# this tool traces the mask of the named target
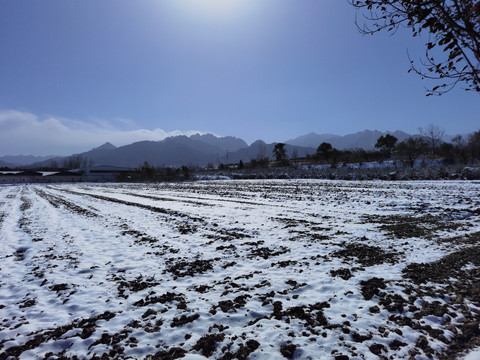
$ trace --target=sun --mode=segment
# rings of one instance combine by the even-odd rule
[[[197,7],[202,8],[207,11],[225,13],[233,11],[238,10],[242,3],[245,3],[245,0],[190,0],[190,2],[195,2]]]
[[[176,4],[181,7],[183,11],[187,12],[190,16],[208,18],[230,18],[244,13],[252,2],[251,0],[176,0]]]

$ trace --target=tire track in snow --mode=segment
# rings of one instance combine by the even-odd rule
[[[193,217],[208,217],[209,221],[195,223],[188,218],[151,210],[151,202],[136,206],[138,199],[123,198],[119,205],[74,191],[64,200],[90,210],[89,204],[96,204],[103,218],[84,216],[62,205],[56,206],[32,192],[11,199],[14,207],[19,209],[31,199],[33,205],[22,214],[17,210],[16,219],[24,215],[33,233],[24,235],[28,241],[38,231],[44,235],[43,241],[30,244],[36,250],[49,250],[49,256],[67,254],[70,249],[79,262],[68,264],[68,259],[53,258],[35,259],[51,266],[45,273],[46,283],[42,286],[13,274],[1,281],[11,287],[15,281],[22,284],[28,292],[15,300],[11,299],[0,312],[13,340],[9,344],[1,341],[6,331],[0,331],[0,347],[11,348],[40,338],[46,341],[31,348],[39,357],[50,351],[58,356],[65,355],[126,357],[140,358],[156,354],[160,358],[182,353],[198,352],[218,358],[223,355],[228,358],[252,353],[252,357],[310,356],[314,359],[320,353],[328,357],[384,357],[408,358],[413,350],[420,355],[441,351],[443,329],[440,316],[449,299],[435,294],[443,288],[411,289],[403,287],[408,281],[402,277],[403,262],[392,264],[388,262],[371,266],[372,253],[392,244],[401,251],[418,245],[422,239],[390,239],[373,224],[361,222],[362,214],[411,214],[421,202],[443,202],[442,206],[453,207],[458,199],[446,199],[457,187],[464,188],[462,208],[478,206],[478,187],[455,183],[440,191],[437,184],[372,184],[348,183],[344,186],[324,186],[325,182],[311,182],[298,185],[286,181],[283,193],[281,184],[232,182],[232,191],[227,195],[227,182],[218,190],[217,183],[210,183],[209,194],[257,198],[267,194],[268,203],[262,208],[232,206],[213,207],[193,206]],[[107,187],[83,186],[82,190],[113,198],[139,189],[140,195],[150,196],[148,187],[111,184]],[[138,242],[144,235],[179,248],[177,254],[154,248],[154,243]],[[165,231],[178,219],[197,225],[195,232]],[[420,243],[434,261],[449,250],[439,251],[432,241]],[[329,242],[310,240],[308,234],[327,231]],[[25,259],[15,264],[28,267],[33,257],[27,251]],[[62,199],[56,189],[37,186],[44,191]],[[98,318],[108,310],[115,311],[115,317],[104,315],[109,320]],[[41,311],[50,315],[50,320],[36,318]],[[197,185],[186,184],[176,187],[178,192]],[[465,263],[463,271],[467,272],[475,264]],[[278,210],[278,204],[287,204],[289,208]],[[480,219],[472,217],[471,222],[478,225]],[[199,184],[206,192],[209,184]],[[8,218],[9,227],[16,216]],[[410,312],[399,313],[402,306]],[[165,239],[154,235],[168,234]],[[457,326],[452,316],[450,325]],[[408,252],[406,262],[413,259]],[[16,321],[9,311],[16,312]]]
[[[166,216],[174,216],[180,218],[185,218],[192,221],[200,223],[204,223],[203,219],[199,217],[195,217],[188,214],[177,211],[140,203],[131,201],[123,200],[115,198],[102,195],[88,193],[84,193],[63,189],[59,190],[69,193],[73,195],[79,195],[91,197],[100,200],[119,204],[128,206],[132,206],[148,210],[152,212],[158,213],[162,214]]]
[[[18,194],[18,188],[13,186],[0,186],[0,229],[1,229],[3,221],[4,221],[9,212],[9,208],[11,205],[12,200],[16,198]],[[1,237],[1,232],[0,235]]]
[[[86,326],[95,328],[98,324],[87,321],[91,314],[109,310],[111,306],[108,302],[116,291],[114,286],[101,285],[107,278],[112,269],[122,265],[125,260],[130,263],[130,255],[125,256],[121,253],[128,254],[128,244],[119,238],[117,229],[113,229],[110,236],[106,234],[98,217],[86,216],[77,207],[65,206],[65,202],[57,202],[58,198],[53,197],[41,191],[31,192],[22,191],[24,200],[18,199],[11,203],[19,210],[12,214],[8,224],[19,233],[23,230],[18,225],[21,218],[32,226],[27,234],[29,238],[36,236],[42,237],[40,241],[32,243],[32,251],[28,259],[21,259],[17,266],[9,266],[10,272],[1,272],[9,277],[7,283],[19,285],[9,287],[11,291],[2,291],[0,311],[4,321],[1,326],[0,349],[11,340],[23,345],[9,348],[8,354],[15,356],[32,347],[42,354],[42,349],[49,349],[48,343],[59,342],[58,336],[62,335],[74,318],[83,317],[82,321],[73,321],[71,328],[82,328],[88,333],[80,339],[86,339],[92,334]],[[113,245],[110,251],[105,246],[104,241],[96,236],[87,233],[92,231],[109,237]],[[65,326],[56,329],[42,328],[42,324],[51,323],[52,319]],[[41,331],[27,335],[22,329],[33,327]],[[33,208],[22,206],[33,198]],[[1,310],[4,306],[8,309],[7,314]],[[26,335],[16,336],[15,332],[21,332]],[[10,265],[16,265],[11,260]],[[84,264],[90,264],[85,269]]]
[[[68,210],[78,214],[83,215],[89,217],[96,217],[101,216],[89,210],[79,206],[75,204],[60,197],[49,194],[42,190],[37,188],[35,191],[37,194],[47,200],[50,204],[56,208],[63,206]]]

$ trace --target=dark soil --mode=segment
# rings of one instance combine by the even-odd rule
[[[202,351],[203,356],[209,357],[215,352],[217,343],[223,341],[225,337],[226,336],[222,333],[218,333],[220,334],[208,334],[200,338],[194,346],[193,349],[197,351]]]
[[[282,356],[288,359],[292,359],[294,354],[297,347],[295,344],[288,344],[286,345],[282,345],[280,349],[280,354],[281,352]]]
[[[404,270],[404,275],[418,284],[422,284],[431,281],[442,283],[448,282],[448,279],[453,278],[458,278],[460,279],[472,275],[472,270],[461,270],[465,265],[470,264],[475,265],[475,267],[480,267],[480,245],[465,248],[444,257],[438,261],[430,263],[409,264]],[[480,242],[480,236],[476,239]],[[474,270],[476,274],[479,270]]]
[[[421,355],[442,360],[453,359],[461,352],[473,347],[480,345],[480,312],[466,305],[466,300],[477,308],[480,306],[480,244],[458,250],[432,263],[415,263],[407,265],[403,271],[405,282],[396,284],[404,287],[403,296],[388,289],[385,280],[376,277],[360,282],[362,294],[365,300],[370,300],[377,296],[378,305],[370,307],[370,312],[377,313],[384,309],[391,313],[388,319],[399,327],[407,326],[423,334],[418,338],[415,348],[412,352],[412,356]],[[425,325],[424,317],[433,316],[438,318],[444,324],[440,329]],[[386,350],[384,345],[376,343],[369,345],[370,352],[381,357]],[[351,335],[354,342],[361,342],[369,340],[371,335],[360,335],[355,332]],[[400,340],[393,340],[389,345],[390,349],[395,350],[408,345]],[[444,343],[445,349],[440,353],[436,350],[431,341]],[[443,301],[424,301],[425,297],[444,299]],[[464,319],[457,320],[454,326],[452,320],[459,316],[459,311]],[[447,329],[454,335],[449,338],[446,334]]]
[[[69,288],[68,284],[62,283],[63,284],[58,284],[50,286],[49,289],[56,292],[67,290],[69,289]]]
[[[355,257],[358,263],[364,266],[372,266],[381,264],[386,263],[395,263],[398,258],[398,254],[393,252],[385,252],[382,248],[374,246],[367,245],[359,243],[350,243],[344,245],[344,249],[333,252],[331,255],[335,257],[344,258],[346,263],[352,263]]]
[[[185,298],[183,294],[180,294],[168,292],[164,294],[159,296],[153,296],[147,295],[147,297],[138,301],[133,304],[135,306],[142,306],[140,307],[147,306],[153,304],[159,303],[162,304],[169,303],[175,301],[179,303],[183,303],[185,302]]]
[[[119,296],[124,298],[128,298],[127,291],[132,292],[138,292],[148,288],[157,286],[160,283],[153,278],[155,277],[144,278],[140,274],[136,279],[128,281],[126,280],[121,280],[121,278],[115,278],[120,280],[117,288],[118,290]]]
[[[181,326],[194,321],[198,319],[200,316],[199,314],[195,314],[190,316],[184,315],[183,315],[180,317],[179,318],[175,317],[173,319],[170,326],[172,327],[176,327]]]
[[[49,194],[39,189],[33,190],[40,196],[45,199],[53,206],[57,208],[61,206],[68,210],[77,214],[85,216],[94,218],[100,216],[90,210],[86,209],[68,201],[60,197]]]
[[[343,279],[344,280],[348,280],[353,276],[350,270],[351,269],[341,268],[336,270],[331,270],[330,272],[333,277],[339,277]]]
[[[379,229],[388,233],[393,237],[398,239],[416,237],[430,237],[435,231],[454,230],[461,226],[461,224],[453,222],[447,218],[448,216],[426,214],[419,216],[406,216],[392,215],[385,216],[365,217],[370,222],[379,223]]]
[[[249,257],[247,258],[256,257],[262,257],[263,259],[267,259],[270,257],[276,256],[284,254],[291,251],[287,248],[286,247],[282,247],[278,250],[266,247],[260,247],[258,248],[254,248],[250,251],[250,255],[246,257]]]
[[[191,262],[187,261],[177,261],[166,270],[171,273],[177,277],[194,276],[197,274],[201,274],[214,269],[212,264],[215,260],[214,259],[206,260],[197,259]]]
[[[182,348],[176,347],[175,347],[168,350],[163,350],[158,352],[151,356],[147,356],[145,360],[173,360],[177,359],[182,358],[187,354],[187,351]]]
[[[220,308],[223,312],[227,312],[231,311],[236,312],[236,309],[240,309],[246,305],[246,301],[252,296],[245,294],[239,296],[232,300],[219,301],[218,305],[212,308],[211,313],[215,313],[216,312],[216,308],[220,307]]]
[[[18,358],[23,352],[37,348],[38,346],[51,340],[57,340],[70,330],[77,328],[83,330],[78,336],[83,339],[87,339],[89,337],[95,332],[96,324],[97,320],[105,320],[107,321],[115,317],[115,314],[108,311],[88,319],[78,319],[69,324],[58,327],[52,330],[47,330],[42,332],[32,333],[33,337],[28,340],[27,342],[22,345],[14,346],[8,348],[0,353],[0,360],[5,360],[11,358]],[[4,341],[0,342],[0,350],[2,346]]]
[[[255,340],[249,340],[244,344],[246,345],[242,344],[239,345],[239,349],[235,352],[234,353],[230,352],[229,351],[224,353],[219,359],[220,360],[231,360],[235,359],[242,360],[247,360],[250,354],[254,352],[260,345],[260,343]]]

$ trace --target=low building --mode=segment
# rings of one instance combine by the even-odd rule
[[[84,168],[75,169],[70,171],[72,173],[81,174],[85,181],[90,182],[103,182],[116,181],[120,175],[126,176],[136,170],[134,168],[120,167],[113,166],[109,165],[102,165],[100,166],[95,166]]]
[[[82,176],[78,174],[66,172],[60,173],[48,173],[48,175],[37,171],[28,170],[26,171],[18,172],[14,172],[0,173],[0,184],[11,184],[34,183],[44,183],[67,182],[78,182],[82,181]]]
[[[19,172],[8,172],[0,173],[0,184],[11,184],[34,183],[53,183],[76,182],[106,182],[117,181],[119,175],[127,176],[136,170],[135,169],[105,165],[66,171],[44,173],[30,170]]]

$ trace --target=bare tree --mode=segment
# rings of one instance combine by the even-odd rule
[[[428,144],[421,138],[412,138],[410,137],[397,145],[396,149],[399,156],[409,163],[412,168],[414,167],[415,161],[419,156],[423,154]]]
[[[467,148],[466,150],[467,144],[467,143],[465,139],[464,139],[462,135],[458,134],[452,138],[452,142],[456,145],[455,146],[454,148],[462,162],[466,163],[468,159]]]
[[[348,0],[354,7],[366,11],[364,25],[357,24],[360,32],[364,34],[373,34],[382,30],[395,32],[402,26],[411,29],[414,37],[426,31],[430,32],[426,40],[425,58],[420,61],[420,66],[410,59],[411,69],[423,78],[441,80],[440,84],[427,91],[427,95],[440,95],[450,90],[459,83],[463,84],[467,90],[480,92],[480,0]],[[437,46],[444,49],[440,51],[434,50]]]
[[[430,145],[432,150],[435,150],[440,144],[445,134],[445,130],[434,124],[430,124],[425,127],[426,128],[419,127],[418,129],[421,135],[425,137],[428,141]]]
[[[63,167],[69,169],[85,168],[86,163],[86,159],[83,157],[79,155],[71,155],[71,156],[64,160],[63,163]]]
[[[257,160],[261,160],[265,158],[265,148],[264,144],[260,143],[259,144],[259,148],[257,156]]]
[[[295,160],[298,158],[298,152],[296,148],[295,147],[292,151],[292,159]]]
[[[480,131],[478,131],[474,133],[469,135],[468,142],[467,146],[473,163],[477,160],[480,160]]]
[[[452,142],[458,147],[464,147],[466,143],[462,135],[458,134],[452,138]]]

